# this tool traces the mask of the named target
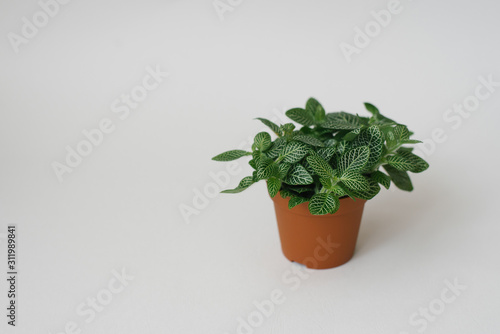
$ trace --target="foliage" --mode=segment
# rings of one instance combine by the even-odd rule
[[[344,112],[335,112],[327,113],[317,100],[310,98],[307,102],[305,108],[294,108],[287,111],[285,115],[303,127],[297,130],[293,123],[278,125],[264,118],[257,118],[271,130],[277,137],[274,141],[268,132],[260,132],[255,137],[251,152],[240,150],[231,150],[215,156],[212,160],[221,161],[230,161],[246,156],[251,156],[250,165],[255,170],[253,175],[243,178],[236,188],[222,192],[227,193],[239,193],[260,180],[266,180],[269,194],[273,197],[279,194],[284,198],[289,198],[289,208],[308,202],[309,211],[315,215],[334,213],[340,208],[339,198],[346,196],[369,200],[379,193],[381,185],[388,189],[392,181],[399,189],[412,192],[413,186],[407,172],[420,173],[427,169],[429,165],[423,159],[412,153],[412,148],[403,146],[420,142],[409,138],[412,134],[405,125],[400,124],[382,115],[374,105],[365,102],[365,108],[371,113],[371,117],[363,117]],[[380,171],[381,166],[387,173]]]

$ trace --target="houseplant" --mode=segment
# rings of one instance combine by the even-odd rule
[[[365,202],[378,194],[382,186],[389,189],[391,182],[404,191],[412,191],[413,187],[408,172],[419,173],[427,169],[428,165],[423,159],[412,153],[412,147],[404,146],[421,142],[410,138],[412,134],[405,125],[400,124],[382,115],[374,105],[365,102],[365,107],[371,114],[370,118],[343,112],[326,112],[317,100],[310,98],[304,108],[293,108],[286,112],[287,117],[301,125],[300,130],[292,123],[278,125],[264,118],[257,118],[277,136],[273,141],[269,132],[260,132],[255,136],[251,152],[243,150],[231,150],[215,156],[214,161],[229,161],[250,155],[249,165],[254,169],[253,174],[242,179],[236,189],[224,190],[223,193],[236,193],[241,192],[260,180],[266,180],[269,194],[274,202],[283,253],[289,260],[301,263],[311,268],[331,268],[347,262],[353,255]]]

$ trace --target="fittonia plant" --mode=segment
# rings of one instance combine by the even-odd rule
[[[339,198],[347,197],[370,200],[379,193],[381,185],[388,189],[392,181],[399,189],[412,192],[413,188],[408,172],[419,173],[427,169],[429,165],[423,159],[412,153],[413,148],[403,145],[420,143],[420,141],[411,139],[412,134],[407,127],[383,116],[373,104],[365,103],[366,109],[371,113],[371,117],[364,117],[344,112],[327,113],[317,100],[310,98],[307,102],[305,109],[295,108],[289,110],[285,113],[290,119],[302,125],[298,131],[293,123],[287,123],[280,126],[264,118],[257,118],[274,132],[277,138],[273,140],[268,132],[260,132],[255,137],[251,152],[240,150],[231,150],[215,156],[212,160],[221,161],[230,161],[246,156],[251,156],[250,165],[255,170],[252,176],[244,177],[235,189],[221,191],[225,193],[236,193],[241,192],[260,180],[266,180],[269,194],[272,198],[279,193],[284,198],[289,198],[289,209],[308,201],[309,211],[315,215],[322,215],[336,212],[340,205]],[[381,166],[387,173],[380,171]]]

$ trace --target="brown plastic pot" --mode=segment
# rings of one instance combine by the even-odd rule
[[[290,261],[300,263],[312,269],[325,269],[339,266],[347,262],[353,257],[364,207],[366,200],[359,199],[355,201],[348,197],[340,199],[340,208],[336,213],[324,215],[312,215],[308,209],[308,202],[299,205],[291,209],[288,208],[288,199],[284,199],[278,194],[273,198],[281,243],[283,253]]]

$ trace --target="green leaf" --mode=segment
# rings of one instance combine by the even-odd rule
[[[390,187],[391,182],[391,178],[387,175],[384,173],[380,171],[375,171],[371,176],[372,179],[376,182],[382,185],[387,189],[391,188]]]
[[[320,176],[321,178],[325,178],[329,179],[334,177],[334,171],[332,167],[322,158],[317,154],[315,153],[307,157],[306,159],[316,174]]]
[[[294,191],[294,192],[301,193],[314,191],[314,189],[310,186],[291,186],[290,189]]]
[[[365,102],[364,105],[367,111],[368,110],[371,114],[372,112],[372,115],[376,116],[380,115],[380,113],[377,107],[376,108],[373,104]]]
[[[314,170],[311,166],[307,160],[305,160],[301,161],[301,163],[302,165],[310,175],[313,176],[315,175],[315,171]]]
[[[407,159],[405,159],[402,155],[398,154],[395,155],[386,157],[386,160],[389,165],[401,171],[409,171],[415,167],[411,161]]]
[[[295,195],[290,191],[285,189],[281,189],[279,192],[281,197],[284,199],[288,198],[286,197],[291,197]]]
[[[419,140],[409,139],[408,140],[404,140],[400,143],[405,144],[418,144],[423,142]]]
[[[292,123],[287,123],[280,126],[281,131],[287,136],[291,135],[294,129],[295,129],[295,125]]]
[[[392,127],[382,127],[381,129],[384,135],[387,144],[387,148],[392,149],[398,145],[398,142],[395,135]]]
[[[407,191],[411,191],[413,190],[413,186],[409,177],[408,173],[405,171],[401,171],[389,165],[384,165],[383,167],[388,173],[395,185],[400,189]]]
[[[408,171],[418,173],[425,171],[429,166],[427,162],[418,156],[406,150],[398,150],[396,154],[392,156],[387,157],[386,160],[389,165],[401,171]]]
[[[221,193],[238,193],[246,189],[254,183],[253,178],[252,176],[247,176],[242,179],[239,184],[236,188],[222,191]]]
[[[347,192],[341,187],[341,183],[339,183],[333,186],[328,187],[324,186],[329,190],[336,196],[340,198],[341,197],[347,196]]]
[[[341,193],[341,195],[339,194],[336,196],[340,197],[347,196],[354,200],[356,200],[356,197],[352,191],[347,188],[344,184],[340,183],[339,183],[333,188],[338,188],[340,189],[333,192],[336,193],[336,192]]]
[[[301,127],[297,132],[297,134],[304,134],[309,135],[314,133],[313,129],[312,129],[308,127],[304,126],[305,127]]]
[[[273,159],[277,158],[285,146],[286,144],[286,139],[283,137],[279,137],[281,138],[278,138],[273,142],[271,147],[266,153],[269,158]]]
[[[339,199],[331,193],[320,193],[314,195],[311,199],[309,203],[309,211],[314,215],[324,215],[329,213],[333,213],[337,211],[340,205]]]
[[[337,145],[338,141],[336,139],[330,138],[332,139],[328,139],[324,141],[324,145],[327,147],[335,147]]]
[[[428,169],[429,165],[425,160],[407,150],[401,149],[401,148],[397,150],[397,155],[401,156],[412,164],[414,166],[408,171],[415,173],[420,173]]]
[[[342,139],[346,141],[351,141],[355,139],[360,133],[361,132],[361,128],[357,128],[347,133]]]
[[[252,159],[248,162],[251,167],[256,170],[257,169],[257,165],[254,159]]]
[[[412,152],[414,148],[412,147],[400,147],[398,150],[398,152],[404,151],[411,152]]]
[[[257,134],[254,139],[254,144],[260,151],[264,151],[271,147],[271,137],[269,133],[265,132],[261,132]]]
[[[359,171],[363,169],[367,162],[369,157],[370,151],[367,146],[363,146],[356,148],[352,149],[341,156],[339,162],[339,169],[341,173],[348,171]]]
[[[317,154],[326,161],[328,162],[335,154],[337,151],[336,147],[325,147],[327,148],[322,148],[318,149]]]
[[[261,121],[264,124],[270,128],[276,135],[281,136],[281,132],[279,126],[271,121],[264,118],[256,118],[256,119]]]
[[[265,165],[266,166],[273,160],[268,157],[267,156],[266,154],[260,151],[253,151],[252,154],[253,159],[250,161],[254,161],[252,163],[252,165],[255,165],[255,169],[258,170],[261,166]]]
[[[357,198],[368,200],[369,200],[376,196],[380,191],[380,187],[378,183],[371,179],[367,179],[367,181],[369,185],[369,189],[365,191],[353,190],[351,191],[353,196]]]
[[[370,169],[379,162],[383,151],[384,145],[383,136],[378,126],[374,125],[361,132],[361,133],[352,144],[353,147],[357,147],[368,146],[370,152],[368,160],[366,164],[366,169]]]
[[[386,140],[388,149],[392,150],[398,146],[398,145],[402,145],[405,141],[409,140],[410,134],[409,129],[404,125],[398,124],[395,126],[382,126],[381,128]]]
[[[338,143],[337,148],[337,152],[341,155],[345,153],[350,147],[350,143],[346,141],[342,141]]]
[[[297,164],[292,166],[285,181],[285,183],[292,185],[307,185],[313,183],[313,179],[311,176],[301,164]]]
[[[298,123],[305,126],[310,126],[314,124],[314,118],[313,114],[309,111],[301,108],[294,108],[287,111],[286,112],[286,116]]]
[[[266,153],[259,151],[254,151],[252,152],[253,160],[254,160],[258,170],[260,168],[263,166],[266,166],[270,164],[273,160],[274,159],[269,158]]]
[[[272,176],[279,176],[279,170],[278,166],[275,162],[271,160],[270,162],[262,162],[262,160],[259,166],[258,164],[257,175],[257,176],[259,180],[264,179],[268,179]]]
[[[334,113],[328,113],[326,116],[326,120],[321,126],[325,128],[337,130],[353,130],[362,127],[358,120],[357,116],[348,113],[342,112],[336,112]]]
[[[243,150],[232,150],[225,152],[218,155],[212,158],[212,160],[219,161],[230,161],[235,160],[241,157],[250,155],[252,154],[251,152],[247,152]]]
[[[370,122],[371,124],[374,120],[376,124],[396,124],[394,121],[382,115],[378,109],[373,105],[369,103],[364,103],[365,107],[373,116]]]
[[[323,186],[325,188],[330,190],[334,188],[334,182],[333,178],[326,178],[320,177],[319,181]]]
[[[304,197],[296,196],[292,196],[289,201],[288,205],[289,209],[291,209],[296,206],[309,201],[309,199]]]
[[[308,146],[301,142],[293,141],[292,141],[285,146],[280,156],[280,160],[281,158],[284,162],[291,163],[295,163],[302,159],[308,152]]]
[[[358,172],[350,171],[346,171],[341,175],[340,180],[341,181],[351,190],[362,191],[369,191],[370,187],[370,186],[366,178],[359,173]]]
[[[293,137],[293,140],[295,140],[314,146],[319,147],[323,147],[325,146],[322,141],[312,136],[300,134]]]
[[[325,111],[321,104],[315,99],[311,98],[307,101],[306,106],[306,110],[309,114],[313,115],[314,122],[317,126],[318,125],[322,124],[325,120]]]
[[[365,126],[369,126],[370,118],[371,117],[364,117],[357,115],[359,121],[361,125]]]
[[[405,140],[409,140],[410,134],[408,128],[404,125],[399,124],[394,127],[393,131],[397,141],[400,142],[404,141]]]
[[[282,162],[284,163],[280,163],[278,169],[279,167],[279,175],[281,179],[285,179],[292,165],[293,164]]]
[[[281,187],[281,180],[273,176],[269,178],[269,179],[267,182],[267,186],[269,194],[272,198],[278,193]]]

